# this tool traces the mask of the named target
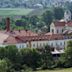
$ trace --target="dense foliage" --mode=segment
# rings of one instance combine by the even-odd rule
[[[58,8],[54,8],[53,10],[48,10],[48,8],[45,12],[44,11],[42,15],[36,15],[24,16],[20,17],[22,18],[15,19],[12,17],[10,18],[11,22],[11,28],[12,30],[15,29],[19,29],[17,30],[21,29],[25,29],[32,30],[32,31],[40,33],[41,32],[48,32],[50,29],[50,25],[53,21],[54,20],[59,20],[63,18],[64,14],[64,9],[59,7],[56,7]],[[5,21],[6,21],[4,17],[1,22],[0,20],[0,29],[6,29]]]
[[[7,71],[11,72],[12,70],[17,71],[22,71],[27,69],[25,68],[29,68],[32,72],[32,70],[37,70],[35,69],[42,67],[43,68],[47,67],[45,68],[51,68],[53,64],[52,54],[50,53],[50,49],[49,48],[51,47],[46,46],[45,48],[41,49],[28,48],[24,48],[20,49],[16,48],[16,46],[7,46],[2,48],[1,46],[0,51],[0,57],[1,61],[0,62],[0,67],[2,71],[4,67],[4,69],[5,71],[3,72],[9,72]],[[2,64],[3,62],[3,66]]]
[[[69,41],[67,45],[67,48],[65,48],[65,53],[61,54],[61,56],[57,59],[55,59],[51,53],[51,47],[50,46],[46,46],[43,48],[35,48],[37,49],[31,48],[23,48],[19,49],[15,46],[12,46],[0,47],[0,72],[17,72],[15,71],[24,72],[31,72],[38,69],[38,68],[43,69],[50,69],[57,68],[72,67],[72,41]]]

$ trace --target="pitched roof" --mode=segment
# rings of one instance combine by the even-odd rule
[[[61,27],[65,26],[66,23],[63,21],[64,22],[56,21],[54,23],[55,27]]]
[[[72,21],[69,21],[67,24],[67,26],[72,27]]]
[[[8,33],[3,34],[5,33],[2,34],[1,32],[2,39],[0,38],[1,43],[0,41],[0,43],[7,44],[14,44],[23,43],[31,41],[46,41],[59,40],[63,40],[64,39],[64,35],[62,34],[48,34],[48,33],[40,35],[33,33],[29,31],[31,34],[30,36],[29,33],[27,35],[25,31],[20,31],[22,32],[17,31],[13,31],[15,32],[16,35],[14,35],[14,33],[10,33],[12,34]],[[22,34],[22,35],[21,36],[21,34]]]
[[[1,33],[0,34],[0,43],[1,45],[4,41],[6,39],[10,36],[9,35]]]
[[[15,30],[8,32],[4,31],[0,31],[2,33],[13,36],[37,36],[38,34],[33,32],[29,30],[25,31],[27,30]]]
[[[50,40],[63,40],[64,39],[64,35],[62,34],[53,34],[52,36],[51,34]]]
[[[54,23],[55,27],[63,27],[67,24],[68,25],[66,26],[71,26],[72,28],[72,21],[69,21],[66,23],[65,21],[55,21]]]

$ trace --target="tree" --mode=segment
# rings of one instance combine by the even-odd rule
[[[13,45],[9,45],[11,46],[7,46],[5,47],[6,49],[7,54],[6,52],[6,58],[8,58],[11,62],[13,64],[13,68],[16,70],[19,70],[21,65],[21,59],[22,61],[21,54],[19,52],[17,47]]]
[[[54,10],[54,18],[57,20],[59,20],[63,18],[64,16],[64,9],[60,7],[55,7]]]
[[[44,69],[48,69],[52,68],[52,67],[54,63],[53,58],[51,52],[51,50],[49,46],[45,46],[45,47],[42,52],[42,68]]]
[[[48,28],[48,32],[49,30],[50,25],[53,20],[53,13],[51,11],[47,11],[42,15],[42,19],[45,23]]]
[[[66,60],[65,65],[67,67],[72,67],[72,41],[69,41],[67,45],[67,48],[65,50],[65,62]]]
[[[7,72],[8,68],[8,66],[6,60],[2,59],[4,60],[0,60],[0,72]]]
[[[61,59],[61,64],[65,66],[62,67],[72,67],[72,41],[68,41],[67,46],[67,48],[65,48],[65,53],[63,54],[62,55],[60,59]]]
[[[71,12],[71,20],[72,18],[72,2],[70,2],[67,6],[67,7]]]
[[[36,25],[36,24],[39,20],[39,18],[38,17],[34,15],[35,16],[31,16],[29,19],[30,23],[34,25]]]
[[[0,47],[0,59],[1,59],[5,58],[7,53],[5,48],[4,47]]]
[[[23,59],[22,63],[24,66],[24,64],[28,66],[29,67],[30,67],[34,70],[38,67],[39,67],[40,56],[39,52],[35,49],[31,49],[27,48],[28,49],[21,49],[21,51],[20,51],[22,55],[22,59],[23,57],[22,61]]]

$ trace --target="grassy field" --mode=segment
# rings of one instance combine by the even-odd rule
[[[21,8],[0,8],[0,16],[4,16],[11,15],[9,16],[14,15],[26,15],[30,13],[32,10],[33,12],[33,9],[29,9]]]
[[[44,70],[40,71],[35,71],[38,72],[72,72],[72,68],[67,68],[69,69],[62,69],[50,70],[45,70],[43,71]]]

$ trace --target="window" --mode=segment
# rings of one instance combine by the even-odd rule
[[[41,44],[40,42],[40,46],[41,48]]]
[[[56,45],[57,46],[58,46],[57,42]]]
[[[21,48],[21,44],[20,47],[18,48]]]
[[[35,44],[33,44],[33,47],[35,47]]]
[[[52,48],[53,47],[53,43],[51,43]]]
[[[57,32],[58,33],[59,33],[58,29]]]
[[[54,29],[52,29],[52,33],[54,33]]]
[[[62,47],[62,42],[60,44]]]

